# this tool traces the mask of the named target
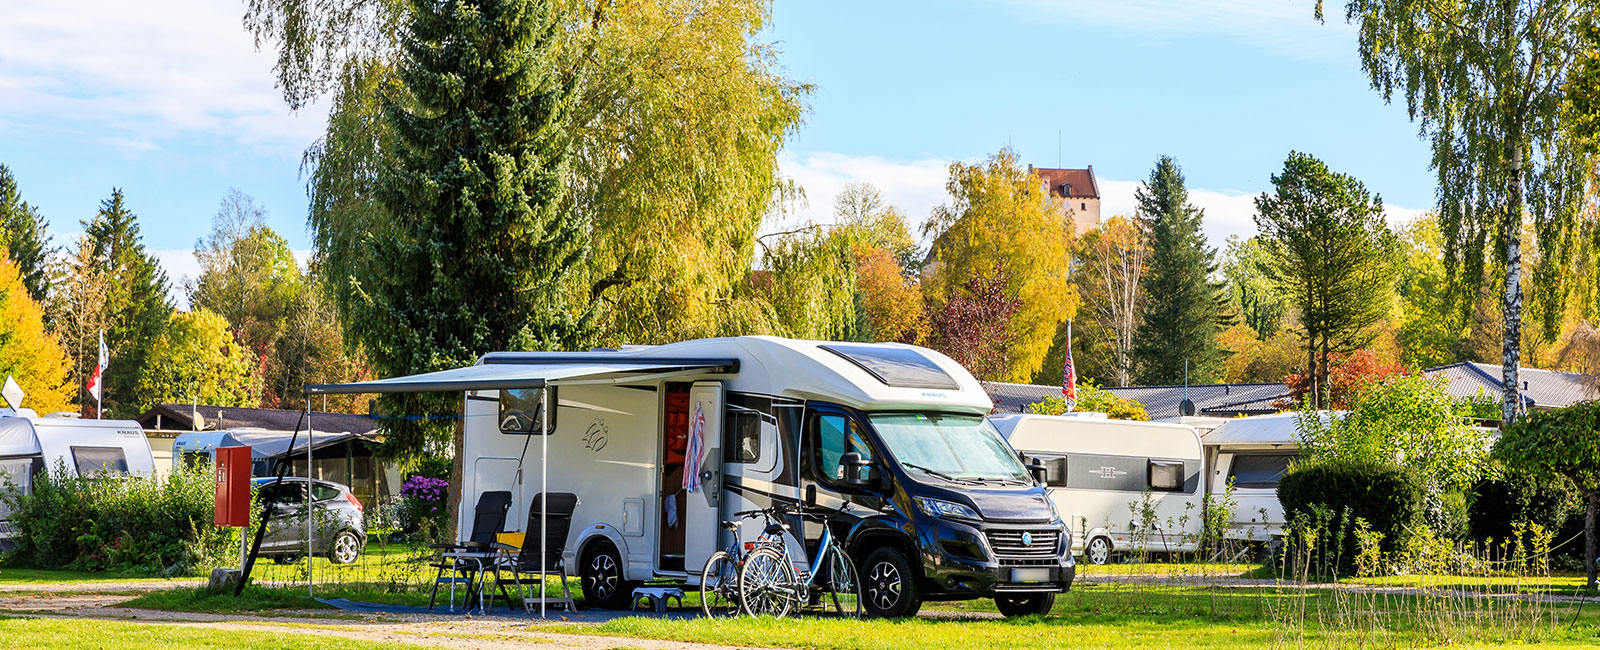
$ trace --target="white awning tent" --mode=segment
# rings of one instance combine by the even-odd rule
[[[484,356],[477,365],[416,375],[334,385],[305,385],[306,395],[331,394],[461,392],[480,390],[542,389],[541,404],[548,404],[550,386],[588,384],[624,384],[642,381],[653,381],[681,375],[730,374],[738,372],[739,359],[644,358],[628,352],[596,351],[592,352],[494,353]],[[548,436],[541,436],[541,493],[547,493]],[[541,566],[547,566],[545,542],[546,511],[540,510]],[[540,408],[541,431],[549,431],[549,408]],[[540,617],[545,617],[545,582],[541,581]]]

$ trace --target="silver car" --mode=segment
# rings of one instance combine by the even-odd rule
[[[313,540],[316,555],[325,556],[334,564],[349,564],[355,562],[363,551],[366,538],[363,519],[364,506],[346,485],[314,479],[310,484],[315,525]],[[307,479],[286,477],[280,482],[274,477],[253,478],[253,487],[261,504],[273,510],[260,549],[260,557],[270,557],[281,563],[291,562],[304,555],[307,526],[305,515]]]

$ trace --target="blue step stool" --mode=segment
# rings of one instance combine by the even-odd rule
[[[665,586],[646,586],[637,588],[632,592],[633,608],[637,609],[642,602],[648,600],[652,606],[653,610],[658,613],[665,613],[668,599],[676,599],[681,608],[684,592],[681,588]]]

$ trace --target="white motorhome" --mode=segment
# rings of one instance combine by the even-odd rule
[[[1207,489],[1219,504],[1225,497],[1229,485],[1233,486],[1234,515],[1232,524],[1225,534],[1226,538],[1254,542],[1269,542],[1283,535],[1285,514],[1277,496],[1277,484],[1292,462],[1299,458],[1298,425],[1296,412],[1230,419],[1208,432],[1203,437],[1208,468]]]
[[[856,563],[868,614],[902,616],[915,612],[923,600],[993,597],[1008,615],[1047,612],[1057,593],[1068,589],[1074,574],[1070,534],[1030,472],[983,417],[993,406],[980,384],[958,364],[937,352],[908,345],[819,342],[759,336],[686,341],[667,345],[581,352],[487,354],[472,367],[337,386],[307,386],[308,393],[457,392],[464,393],[459,530],[471,530],[474,505],[484,492],[508,491],[513,495],[507,530],[537,530],[538,518],[527,507],[541,490],[576,493],[579,498],[563,560],[578,573],[591,604],[626,608],[634,584],[660,580],[694,585],[707,558],[733,541],[719,525],[738,510],[810,502],[843,512],[829,524]],[[794,521],[795,529],[811,547],[821,535],[821,523]],[[698,486],[683,480],[699,459]],[[747,525],[740,536],[753,540],[761,527]]]
[[[1047,469],[1047,493],[1074,531],[1073,551],[1092,564],[1105,564],[1116,553],[1129,551],[1184,552],[1195,550],[1203,527],[1204,487],[1201,480],[1203,458],[1200,439],[1194,427],[1181,424],[1106,419],[1101,413],[1077,413],[1063,416],[1011,414],[992,415],[989,419],[1018,452],[1043,462]]]
[[[151,476],[155,473],[154,459],[144,432],[137,422],[129,420],[93,420],[54,416],[40,417],[30,409],[0,409],[0,489],[20,490],[24,494],[31,493],[34,474],[62,467],[73,476],[141,474]],[[8,520],[10,514],[8,506],[0,500],[0,549],[8,548],[16,532]]]

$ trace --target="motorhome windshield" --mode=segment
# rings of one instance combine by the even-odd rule
[[[993,427],[983,417],[974,415],[923,413],[881,413],[868,416],[879,437],[902,466],[920,473],[950,480],[995,480],[1028,482],[1027,471]]]

